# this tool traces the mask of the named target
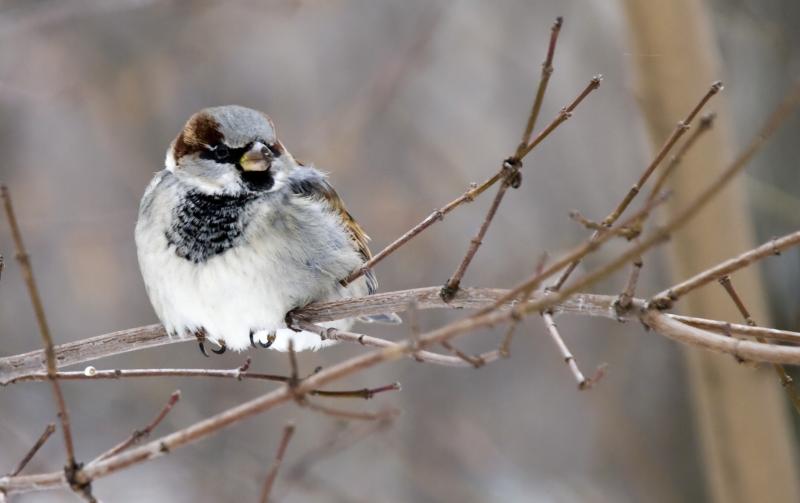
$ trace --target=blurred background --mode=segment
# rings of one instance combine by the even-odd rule
[[[539,128],[600,72],[605,76],[601,88],[526,160],[521,189],[509,193],[463,284],[506,288],[530,271],[543,250],[555,257],[588,234],[566,216],[573,208],[596,220],[608,213],[649,161],[651,149],[635,88],[633,62],[648,49],[631,45],[624,3],[613,1],[332,1],[5,0],[0,3],[0,178],[9,185],[57,344],[156,321],[139,276],[132,234],[140,196],[187,117],[202,107],[235,103],[263,110],[273,118],[283,143],[298,157],[326,171],[378,250],[435,209],[492,173],[518,143],[538,79],[552,20],[560,14],[565,20]],[[538,319],[532,317],[517,334],[510,358],[478,370],[443,368],[404,360],[339,383],[342,388],[401,382],[404,390],[366,402],[336,403],[355,408],[400,407],[404,413],[389,427],[350,444],[345,439],[364,429],[287,405],[160,458],[95,482],[95,494],[105,501],[255,501],[287,419],[298,425],[273,495],[280,501],[463,502],[500,501],[702,501],[708,493],[681,348],[637,325],[594,319],[561,318],[559,327],[586,374],[605,362],[609,373],[596,389],[580,393]],[[791,0],[713,0],[706,3],[726,92],[715,105],[737,148],[746,143],[800,70],[800,4]],[[176,388],[184,394],[156,434],[178,429],[275,388],[269,383],[190,379],[65,382],[79,460],[89,460],[149,421]],[[799,228],[798,138],[800,123],[795,117],[746,170],[746,203],[759,241]],[[457,265],[490,200],[487,196],[455,212],[376,268],[383,291],[442,284]],[[0,474],[11,469],[55,415],[50,388],[46,383],[24,383],[0,389]],[[0,287],[0,357],[40,348],[40,341],[5,221],[0,226],[0,251],[7,259]],[[765,262],[768,305],[776,327],[800,330],[800,254],[795,251]],[[181,367],[236,368],[246,355],[204,358],[193,344],[178,344],[92,363],[98,368]],[[651,294],[671,283],[662,251],[647,255],[640,292]],[[356,345],[343,345],[299,357],[306,372],[364,351]],[[52,471],[63,466],[62,439],[55,435],[25,472]],[[252,350],[254,371],[287,373],[285,354]],[[298,468],[296,463],[339,434],[349,446]],[[460,346],[475,352],[492,348],[503,337],[500,329],[472,336]],[[74,495],[63,491],[20,495],[15,502],[75,501]],[[422,328],[437,326],[460,313],[424,312]],[[407,328],[360,327],[380,337],[404,338]],[[619,292],[624,275],[596,286],[599,293]],[[588,268],[612,257],[619,244],[586,261]],[[652,53],[645,57],[681,59],[683,54]],[[707,89],[704,85],[683,93],[698,98]]]

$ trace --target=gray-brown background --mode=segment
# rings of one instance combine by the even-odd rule
[[[556,256],[587,234],[566,216],[573,207],[594,218],[603,217],[647,163],[649,146],[633,88],[631,62],[639,48],[629,46],[622,7],[613,1],[245,1],[8,1],[0,3],[0,178],[10,186],[57,343],[156,321],[139,278],[132,235],[139,197],[186,118],[201,107],[235,103],[265,110],[274,120],[284,143],[296,156],[330,172],[334,184],[379,249],[434,209],[460,194],[469,182],[483,180],[516,145],[534,90],[552,19],[561,14],[566,20],[540,124],[549,119],[598,72],[605,76],[601,89],[527,160],[522,188],[509,194],[465,284],[502,287],[514,284],[545,249]],[[580,394],[538,320],[529,320],[514,343],[512,358],[477,371],[449,369],[403,361],[355,377],[341,385],[357,387],[400,381],[404,389],[352,407],[399,406],[404,412],[390,429],[312,466],[304,479],[291,481],[284,470],[274,494],[284,501],[685,501],[703,498],[701,463],[679,348],[632,325],[565,317],[559,325],[586,372],[607,361],[610,373],[598,388]],[[96,482],[95,493],[105,501],[254,501],[286,420],[298,422],[285,467],[338,431],[336,421],[288,405],[172,454]],[[793,1],[719,0],[711,2],[727,93],[724,113],[742,145],[800,67],[800,7]],[[148,421],[177,387],[184,397],[157,432],[177,429],[274,387],[263,383],[206,380],[150,379],[64,384],[80,459],[89,459]],[[456,265],[488,202],[487,197],[458,211],[377,268],[383,291],[441,284]],[[761,239],[797,228],[800,218],[796,139],[800,126],[796,119],[746,172],[749,200]],[[10,469],[55,414],[47,384],[29,383],[0,389],[0,473]],[[0,252],[8,258],[0,286],[0,355],[14,354],[39,347],[40,342],[5,224],[0,225]],[[177,345],[97,362],[97,368],[239,366],[243,354],[204,359],[193,345]],[[796,251],[766,265],[776,325],[797,330],[800,256]],[[62,440],[55,436],[27,471],[55,470],[62,465]],[[359,352],[359,346],[341,346],[299,359],[306,371]],[[668,280],[657,254],[647,257],[643,290],[653,292]],[[288,364],[281,353],[253,352],[255,370],[286,373]],[[464,347],[478,352],[499,341],[500,332],[473,337]],[[75,500],[63,492],[20,496],[19,502]],[[405,329],[363,328],[378,336],[403,337]],[[423,326],[434,326],[452,315],[426,312]],[[618,277],[597,289],[613,293],[622,283]],[[680,58],[681,54],[652,54],[652,58]],[[614,246],[588,263],[611,256]]]

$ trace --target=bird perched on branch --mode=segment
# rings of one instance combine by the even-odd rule
[[[218,344],[220,354],[227,348],[240,351],[253,345],[287,351],[290,338],[296,350],[315,349],[328,344],[317,334],[289,329],[286,324],[287,313],[313,302],[368,295],[375,291],[378,285],[372,271],[348,284],[342,280],[371,257],[367,244],[369,238],[348,211],[322,172],[297,162],[277,138],[272,121],[266,114],[240,106],[224,106],[205,109],[192,116],[168,149],[165,169],[156,173],[142,198],[135,234],[140,269],[154,310],[170,334],[194,334],[205,356],[204,340]],[[399,322],[397,315],[365,317],[364,321]],[[354,319],[326,323],[322,325],[347,330]]]

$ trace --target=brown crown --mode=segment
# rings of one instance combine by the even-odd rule
[[[173,150],[174,157],[176,161],[186,155],[198,153],[204,149],[206,145],[214,145],[222,142],[224,138],[219,129],[219,123],[212,117],[204,112],[198,112],[189,119],[181,132],[174,141]]]

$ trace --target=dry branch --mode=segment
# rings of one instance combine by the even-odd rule
[[[277,476],[278,471],[282,463],[286,450],[295,430],[294,423],[290,423],[285,426],[282,437],[277,450],[272,464],[269,469],[261,492],[260,501],[262,503],[268,503],[272,487]]]
[[[665,142],[637,181],[610,214],[604,219],[600,225],[605,228],[610,228],[619,218],[638,194],[651,175],[684,133],[688,130],[689,126],[696,115],[713,95],[717,94],[722,88],[721,82],[715,82],[690,112],[683,121],[679,122],[670,136]],[[555,291],[560,290],[579,264],[582,258],[578,258],[569,264],[555,283],[550,289]],[[589,240],[596,240],[603,234],[599,231],[595,231]]]
[[[730,274],[770,255],[778,255],[783,251],[800,243],[800,230],[782,237],[770,241],[752,250],[746,252],[734,258],[730,259],[700,273],[695,276],[665,290],[653,297],[653,303],[660,308],[670,307],[673,303],[691,291]]]
[[[796,412],[800,415],[800,394],[795,386],[792,378],[783,366],[779,364],[773,364],[773,368],[778,376],[781,384],[794,407]],[[724,276],[718,280],[738,309],[748,326],[757,326],[741,298],[735,288],[729,276]],[[757,335],[756,340],[761,343],[765,343],[766,339]]]
[[[504,177],[505,169],[501,167],[497,173],[479,185],[470,188],[461,196],[441,208],[434,211],[418,224],[378,253],[348,276],[343,283],[347,284],[364,274],[378,263],[429,227],[438,221],[440,221],[450,212],[464,203],[472,201],[489,188]],[[601,80],[601,76],[595,76],[578,96],[566,108],[562,109],[553,121],[541,132],[537,136],[522,153],[519,159],[520,161],[534,148],[562,123],[567,120],[578,105],[593,91],[599,87]]]
[[[90,502],[95,500],[91,493],[91,486],[87,484],[79,484],[75,482],[74,475],[80,467],[76,460],[70,422],[70,417],[59,382],[55,377],[57,367],[53,341],[50,332],[43,305],[34,276],[30,258],[25,248],[21,232],[16,219],[9,191],[5,185],[0,185],[0,193],[16,250],[16,258],[20,264],[23,276],[33,308],[43,343],[48,378],[51,384],[63,435],[67,461],[65,467],[65,472],[73,490]]]
[[[458,289],[465,273],[483,241],[491,223],[509,187],[518,188],[521,180],[519,171],[522,166],[522,160],[529,151],[530,139],[538,117],[549,80],[553,70],[552,64],[559,33],[563,24],[563,19],[558,17],[552,27],[550,41],[544,62],[542,66],[542,72],[536,94],[521,141],[514,154],[502,163],[502,181],[495,196],[477,233],[473,238],[461,262],[455,271],[442,288],[441,296],[446,301],[450,300]]]
[[[127,439],[100,455],[94,460],[89,463],[89,465],[96,463],[119,453],[138,443],[143,439],[147,438],[150,434],[164,419],[174,406],[180,399],[181,394],[179,390],[175,390],[170,396],[167,402],[154,419],[144,428],[140,430],[135,430]]]
[[[9,474],[12,476],[17,476],[27,465],[39,450],[56,430],[56,427],[54,423],[48,424],[43,432],[31,448],[18,464],[14,471]]]

